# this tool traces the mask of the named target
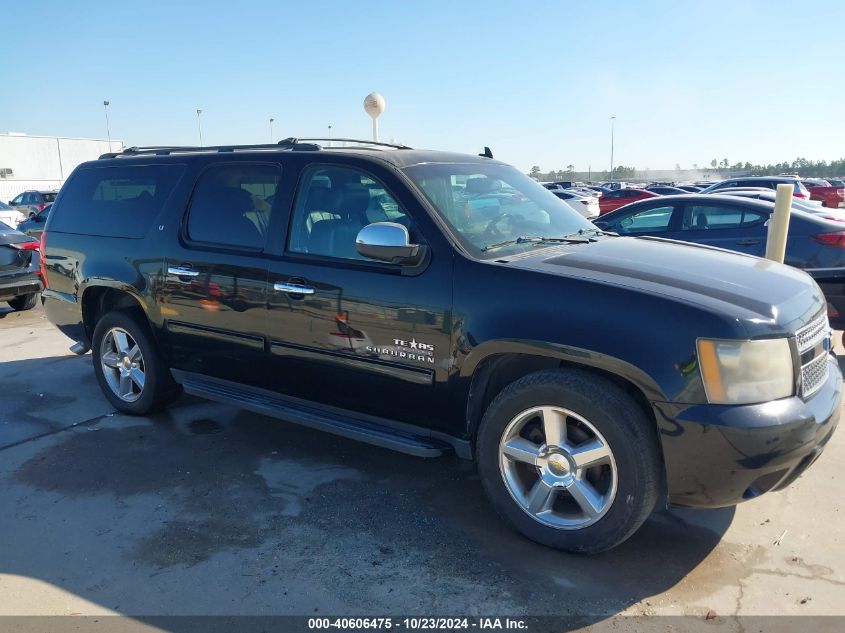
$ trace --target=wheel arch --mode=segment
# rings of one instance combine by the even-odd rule
[[[89,342],[93,341],[93,334],[98,320],[106,313],[117,310],[132,311],[147,320],[147,311],[143,299],[134,287],[121,284],[109,283],[100,283],[96,284],[88,284],[81,292],[81,307],[84,330]]]
[[[466,412],[467,436],[474,441],[479,424],[488,405],[503,388],[525,375],[546,369],[568,368],[579,369],[599,375],[615,384],[632,397],[641,407],[657,429],[657,422],[650,402],[665,400],[665,395],[655,380],[641,369],[619,358],[575,347],[518,340],[488,342],[474,349],[461,369],[461,376],[470,381]]]

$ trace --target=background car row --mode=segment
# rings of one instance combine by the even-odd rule
[[[769,220],[774,209],[773,192],[746,190],[728,196],[721,192],[652,197],[629,204],[603,216],[594,223],[600,228],[620,235],[652,236],[713,246],[760,257],[765,255]],[[815,208],[798,199],[792,206],[784,263],[804,270],[814,278],[821,288],[828,302],[828,316],[834,329],[845,329],[845,213],[819,207]]]
[[[635,201],[660,195],[683,195],[689,193],[727,193],[736,191],[761,190],[775,190],[778,184],[792,184],[794,198],[816,202],[820,206],[830,209],[845,208],[845,181],[837,179],[802,178],[796,175],[785,174],[778,176],[751,176],[731,178],[716,182],[681,183],[665,182],[656,182],[645,184],[635,184],[624,182],[603,183],[598,186],[572,181],[559,181],[542,184],[549,189],[555,191],[565,191],[583,196],[593,195],[599,199],[600,214],[607,213]]]

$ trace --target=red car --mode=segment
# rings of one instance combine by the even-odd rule
[[[603,195],[599,200],[600,215],[607,213],[630,203],[647,198],[658,197],[660,195],[647,190],[626,188],[608,192]]]
[[[845,203],[845,188],[831,185],[828,181],[821,179],[804,179],[803,182],[809,191],[811,200],[817,200],[822,202],[823,206],[833,208],[838,208]]]

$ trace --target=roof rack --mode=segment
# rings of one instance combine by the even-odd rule
[[[122,157],[128,157],[142,155],[167,155],[185,153],[217,153],[232,152],[252,150],[278,150],[282,148],[277,144],[249,144],[245,145],[205,146],[135,146],[127,148],[120,152],[112,152],[103,154],[98,158],[103,159]]]
[[[324,142],[340,142],[353,143],[361,145],[384,147],[388,147],[396,149],[413,149],[406,145],[358,139],[346,138],[329,138],[319,137],[305,138],[289,137],[278,142],[280,146],[294,146],[304,143],[310,144],[321,141]]]
[[[319,151],[325,148],[315,141],[354,143],[364,146],[390,147],[396,149],[411,149],[410,147],[403,145],[347,138],[300,138],[290,137],[273,144],[255,144],[212,146],[135,146],[127,148],[120,152],[111,152],[100,155],[99,159],[105,159],[146,155],[166,155],[188,153],[219,153],[245,151],[276,151],[280,150],[299,151]]]

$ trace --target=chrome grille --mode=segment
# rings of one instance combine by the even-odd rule
[[[806,326],[800,329],[796,334],[798,348],[800,353],[812,348],[827,336],[830,330],[827,314],[823,314]]]
[[[827,379],[829,370],[827,350],[821,347],[811,360],[801,366],[801,395],[806,398],[820,389]],[[799,354],[803,355],[818,346],[821,341],[830,336],[831,332],[827,315],[823,313],[796,333],[796,340]]]
[[[801,368],[802,384],[802,396],[807,397],[813,394],[823,385],[827,378],[829,370],[828,359],[828,354],[823,352]]]

